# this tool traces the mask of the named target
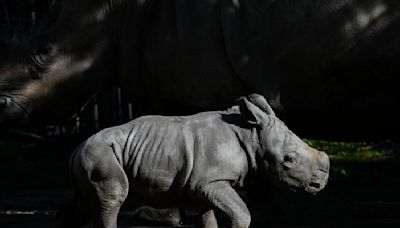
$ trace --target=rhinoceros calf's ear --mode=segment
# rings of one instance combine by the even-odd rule
[[[254,104],[267,114],[272,116],[276,116],[273,110],[269,104],[268,103],[264,96],[263,96],[259,94],[254,93],[249,95],[248,96],[248,100],[252,103]]]
[[[253,125],[261,125],[265,124],[268,120],[268,116],[265,112],[255,105],[247,100],[247,98],[242,97],[235,101],[237,102],[235,103],[239,105],[240,112],[244,119],[249,123]]]

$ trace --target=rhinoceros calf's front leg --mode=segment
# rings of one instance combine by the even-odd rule
[[[229,219],[230,223],[230,227],[235,228],[246,228],[250,226],[251,216],[250,218],[250,213],[246,205],[236,191],[232,187],[228,182],[222,181],[213,182],[200,189],[202,190],[201,194],[211,205],[214,209],[220,212]],[[209,210],[204,216],[209,218],[211,212]],[[207,223],[202,222],[206,225]]]

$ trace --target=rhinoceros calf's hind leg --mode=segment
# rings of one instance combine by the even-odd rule
[[[207,228],[218,228],[218,224],[213,210],[209,210],[202,214],[202,227]]]
[[[81,188],[86,189],[86,196],[91,209],[93,221],[93,226],[96,228],[117,228],[117,217],[121,206],[127,196],[129,186],[127,177],[122,167],[117,160],[111,147],[101,147],[91,146],[80,153],[79,160],[80,166],[82,171],[78,183],[82,184]]]
[[[228,182],[220,181],[211,183],[200,189],[204,192],[201,193],[211,205],[215,210],[222,213],[222,215],[226,217],[230,223],[230,227],[235,228],[249,228],[251,219],[250,213],[246,205],[236,191],[232,187]],[[221,221],[218,220],[218,225],[222,227]],[[215,226],[212,222],[210,226]],[[211,214],[206,215],[204,216],[211,216]],[[211,213],[210,211],[206,213]]]

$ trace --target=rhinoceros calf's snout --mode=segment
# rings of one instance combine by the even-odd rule
[[[324,152],[316,150],[312,150],[315,152],[315,162],[313,168],[311,180],[309,180],[305,190],[310,193],[315,194],[325,188],[326,185],[328,181],[329,175],[330,163],[328,155]]]
[[[322,172],[329,173],[330,167],[330,161],[328,155],[324,152],[319,151],[319,155],[318,164],[319,168],[317,169],[320,170]]]

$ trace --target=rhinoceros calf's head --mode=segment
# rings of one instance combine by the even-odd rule
[[[271,119],[271,123],[261,130],[261,148],[263,155],[263,163],[270,176],[279,183],[286,185],[293,191],[304,190],[307,192],[315,194],[324,188],[327,183],[329,175],[330,164],[328,156],[323,152],[317,150],[309,146],[293,133],[278,119]]]
[[[259,131],[259,147],[257,153],[257,158],[258,162],[271,178],[280,185],[283,185],[294,191],[304,191],[314,194],[323,189],[327,183],[329,175],[330,164],[329,159],[326,153],[317,150],[309,146],[291,131],[287,127],[282,121],[278,119],[264,97],[256,94],[253,94],[240,100],[239,105],[242,115],[245,115],[247,120],[258,127]]]

